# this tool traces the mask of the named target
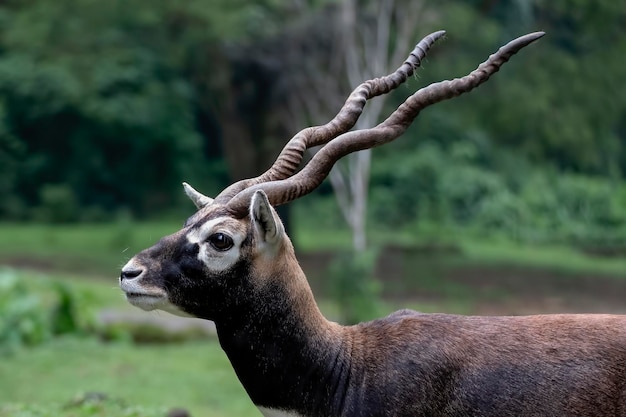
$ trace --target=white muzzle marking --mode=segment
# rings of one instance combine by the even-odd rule
[[[169,298],[165,290],[154,286],[146,286],[142,284],[142,280],[143,272],[134,278],[120,279],[120,288],[125,294],[127,301],[131,304],[145,311],[162,310],[178,316],[191,317],[190,315],[184,312],[170,302]],[[123,268],[122,271],[138,270],[143,270],[143,267],[137,265],[132,258]]]

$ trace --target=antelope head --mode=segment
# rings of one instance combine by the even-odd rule
[[[438,31],[420,41],[404,63],[392,74],[364,82],[353,91],[338,114],[327,124],[303,129],[288,142],[271,168],[258,177],[236,182],[225,189],[213,200],[184,183],[184,190],[199,210],[185,222],[183,228],[174,234],[164,237],[153,246],[137,254],[122,268],[119,284],[130,303],[145,310],[161,309],[178,314],[214,320],[218,323],[264,294],[279,293],[298,302],[297,288],[308,288],[305,278],[296,261],[292,245],[273,207],[290,202],[309,193],[321,184],[337,160],[350,153],[382,145],[401,136],[423,108],[467,92],[484,82],[518,51],[542,36],[542,32],[525,35],[505,45],[469,74],[461,78],[434,83],[414,93],[383,122],[371,129],[351,131],[368,100],[391,91],[407,80],[420,65],[428,50],[446,32]],[[322,145],[321,149],[297,174],[305,149]]]

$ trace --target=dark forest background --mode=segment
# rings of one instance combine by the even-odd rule
[[[243,1],[223,0],[174,2],[161,0],[98,1],[88,0],[10,0],[0,2],[0,220],[14,221],[77,222],[111,221],[120,218],[147,219],[190,210],[179,184],[185,180],[211,196],[233,180],[264,172],[285,142],[301,127],[294,124],[293,98],[304,89],[299,73],[333,71],[323,64],[332,53],[339,5],[331,1]],[[464,75],[505,42],[526,32],[544,30],[548,35],[515,57],[493,79],[473,93],[426,110],[402,139],[374,152],[368,218],[374,224],[392,228],[423,222],[475,228],[524,240],[547,240],[620,245],[626,234],[626,101],[624,59],[626,52],[626,5],[623,0],[422,1],[428,20],[416,15],[415,42],[433,30],[447,29],[447,39],[434,46],[418,75],[386,102],[387,114],[414,90],[433,81]],[[338,220],[330,186],[325,186],[308,201],[312,216],[332,222]],[[359,2],[365,23],[373,2]],[[408,5],[397,0],[398,11]],[[354,86],[345,86],[344,97]]]

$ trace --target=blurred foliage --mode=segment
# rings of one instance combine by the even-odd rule
[[[0,275],[0,353],[10,353],[23,346],[30,346],[39,344],[55,336],[72,333],[83,333],[86,317],[78,318],[78,312],[75,305],[75,295],[68,286],[60,283],[49,283],[48,288],[34,289],[19,279],[18,275],[8,270],[1,270]]]
[[[561,169],[613,177],[625,175],[623,115],[626,109],[626,96],[619,94],[625,79],[619,63],[614,58],[626,52],[626,40],[623,23],[626,18],[626,2],[599,0],[583,2],[573,0],[541,1],[523,1],[481,2],[480,7],[462,6],[446,9],[450,19],[457,19],[460,27],[451,24],[446,49],[450,53],[431,61],[427,73],[438,77],[453,68],[456,76],[459,67],[470,69],[476,65],[487,45],[495,45],[521,33],[534,30],[544,30],[548,33],[539,43],[522,52],[503,68],[503,74],[499,74],[473,94],[432,109],[432,113],[440,113],[439,121],[462,130],[446,136],[443,140],[465,139],[478,133],[497,144],[522,153],[538,163],[553,165]],[[430,137],[421,127],[428,123],[417,123],[417,130]],[[465,38],[462,33],[472,33]]]
[[[11,158],[12,164],[2,164],[13,184],[10,190],[0,183],[0,192],[13,194],[22,201],[22,207],[56,204],[62,199],[64,204],[75,198],[81,207],[95,206],[110,210],[124,204],[140,215],[171,203],[182,177],[196,178],[206,172],[203,140],[195,122],[196,100],[192,78],[199,73],[218,72],[219,53],[212,53],[218,31],[227,29],[199,1],[176,4],[165,1],[96,2],[89,0],[35,1],[4,4],[0,9],[0,140],[3,146],[0,158]],[[78,220],[78,212],[50,212],[51,207],[45,207],[52,221]],[[19,209],[4,207],[5,215],[19,215]],[[32,217],[40,217],[37,209]]]
[[[50,341],[54,338],[66,335],[82,337],[86,336],[105,341],[132,342],[138,344],[157,344],[176,343],[210,338],[213,334],[198,326],[167,327],[151,321],[131,320],[123,315],[106,319],[98,316],[104,306],[110,309],[112,305],[128,305],[118,289],[110,286],[108,282],[104,285],[87,281],[80,287],[75,281],[44,276],[38,276],[3,268],[0,272],[0,355],[15,353],[19,348],[38,345]],[[116,292],[107,291],[112,289]]]
[[[337,303],[342,324],[354,324],[373,319],[380,316],[381,308],[378,302],[381,290],[380,283],[374,278],[377,257],[373,250],[368,251],[339,253],[331,262],[328,273],[328,282],[330,283],[329,294]]]
[[[0,352],[9,352],[25,345],[34,345],[42,342],[51,336],[52,330],[48,319],[47,310],[41,298],[28,292],[17,280],[15,275],[5,272],[0,275],[0,331]]]
[[[0,219],[35,220],[60,223],[143,217],[188,206],[178,186],[185,179],[212,194],[236,176],[260,172],[290,134],[290,119],[283,113],[298,74],[297,64],[310,65],[326,52],[332,1],[289,2],[276,0],[259,2],[139,0],[98,2],[91,0],[27,0],[0,3]],[[622,58],[626,53],[626,5],[623,0],[505,0],[497,2],[446,0],[433,3],[430,29],[447,28],[447,40],[434,48],[415,79],[394,93],[388,105],[397,106],[408,93],[430,82],[466,74],[498,46],[526,31],[545,30],[548,36],[523,51],[478,91],[425,110],[404,138],[375,152],[369,217],[380,223],[396,227],[428,221],[477,228],[529,241],[548,240],[619,244],[625,227],[626,99]],[[307,56],[294,60],[296,50]],[[323,186],[320,195],[329,194],[329,187]]]
[[[559,172],[553,167],[539,167],[526,162],[510,152],[492,148],[491,151],[478,150],[473,142],[456,142],[447,146],[432,142],[422,142],[412,152],[393,157],[383,157],[376,159],[372,175],[373,188],[371,217],[373,222],[394,228],[405,227],[422,222],[443,224],[453,228],[476,228],[486,233],[504,234],[515,240],[526,242],[547,242],[572,243],[583,246],[625,246],[626,216],[626,185],[621,181],[596,176]],[[502,163],[506,161],[516,161],[509,166]],[[475,159],[483,160],[479,165]]]

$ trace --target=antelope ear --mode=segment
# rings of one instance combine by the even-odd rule
[[[265,192],[260,189],[253,194],[250,205],[250,217],[254,227],[255,235],[258,241],[268,244],[274,245],[281,241],[285,232],[282,223],[272,207]]]
[[[199,209],[200,209],[212,203],[213,199],[199,192],[192,187],[188,183],[184,182],[182,184],[185,192],[195,205]]]

